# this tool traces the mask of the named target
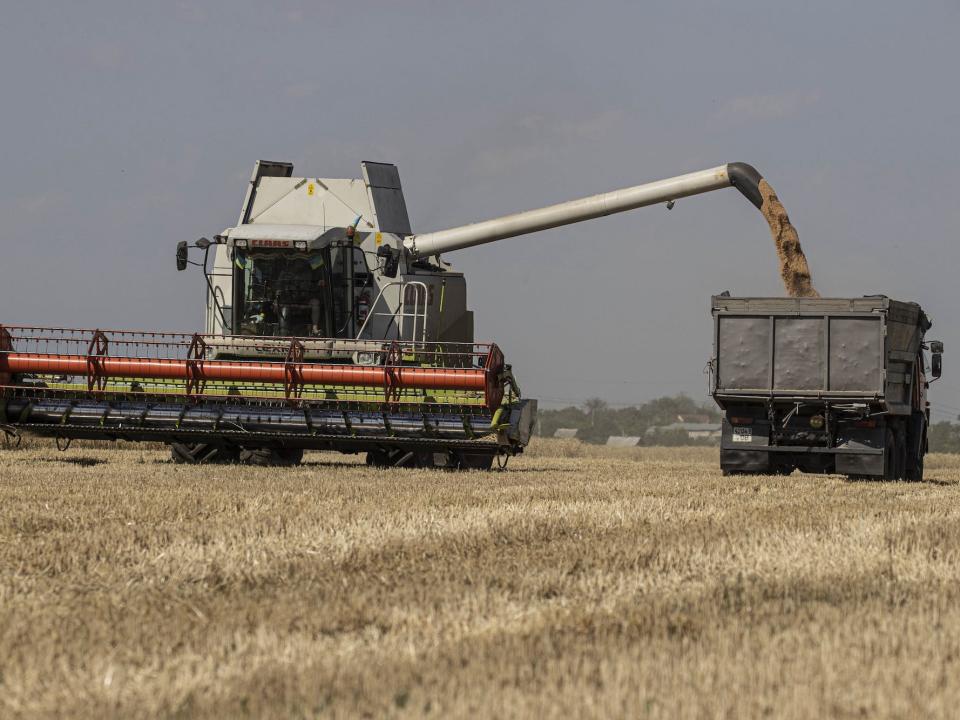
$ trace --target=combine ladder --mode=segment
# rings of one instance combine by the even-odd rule
[[[393,281],[382,286],[365,319],[357,334],[357,339],[364,339],[364,334],[372,317],[390,317],[388,328],[396,330],[396,338],[390,338],[388,333],[384,339],[395,339],[400,341],[413,343],[414,347],[425,347],[427,340],[427,308],[428,289],[425,283],[418,281]],[[396,287],[398,295],[395,311],[375,311],[382,304],[389,306],[383,298],[388,289]]]

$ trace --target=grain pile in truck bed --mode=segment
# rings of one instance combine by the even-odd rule
[[[789,297],[819,297],[819,293],[813,288],[809,266],[800,244],[798,234],[791,222],[784,207],[770,184],[762,178],[758,184],[763,200],[761,210],[769,225],[776,247],[780,265],[780,272]]]

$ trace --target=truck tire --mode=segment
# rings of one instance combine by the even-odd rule
[[[171,443],[171,458],[174,463],[181,464],[226,464],[238,462],[238,454],[237,450],[226,445],[214,443],[194,443],[190,444],[176,443]]]
[[[897,471],[897,480],[903,480],[907,479],[908,461],[909,446],[907,441],[906,424],[900,424],[896,429],[895,434],[897,441],[897,453],[896,455],[898,464]]]
[[[924,458],[922,454],[920,457],[915,460],[913,465],[907,470],[906,479],[913,482],[919,482],[923,480],[924,462]]]
[[[242,448],[239,454],[239,461],[244,464],[263,467],[289,467],[298,465],[302,462],[304,451],[299,448]]]
[[[906,472],[906,443],[902,432],[898,429],[888,426],[886,432],[884,480],[901,480],[905,478]]]
[[[923,480],[924,458],[927,450],[926,418],[924,413],[914,411],[909,426],[907,449],[906,480],[917,482]]]
[[[892,429],[888,427],[885,432],[884,451],[884,463],[883,480],[891,480],[895,479],[894,475],[895,471],[895,462],[893,457],[895,444],[895,438]]]

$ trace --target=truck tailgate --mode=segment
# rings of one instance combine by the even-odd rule
[[[843,316],[835,313],[799,313],[783,316],[720,312],[717,316],[716,330],[715,391],[722,394],[819,396],[823,395],[840,396],[849,395],[882,397],[884,390],[884,316],[880,314]]]

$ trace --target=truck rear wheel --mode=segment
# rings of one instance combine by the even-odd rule
[[[909,426],[907,446],[906,479],[910,481],[923,481],[924,457],[927,451],[926,418],[924,413],[914,411]]]
[[[913,463],[912,467],[908,468],[906,475],[906,479],[915,482],[923,481],[924,458],[922,454]]]
[[[888,427],[886,432],[884,480],[900,480],[906,478],[906,443],[902,432],[892,427]]]

